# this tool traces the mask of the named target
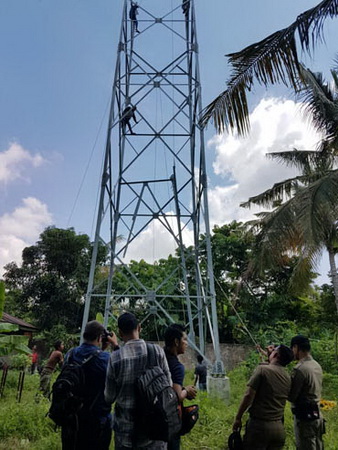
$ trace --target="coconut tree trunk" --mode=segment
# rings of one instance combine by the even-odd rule
[[[332,247],[328,248],[330,267],[330,276],[331,278],[334,291],[335,300],[337,311],[338,313],[338,276],[336,264],[335,259],[335,253]]]

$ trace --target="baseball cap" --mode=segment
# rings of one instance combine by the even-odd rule
[[[309,340],[306,336],[301,335],[297,335],[291,339],[291,342],[290,347],[293,347],[295,345],[302,345],[307,344],[305,345],[310,345],[310,341]]]

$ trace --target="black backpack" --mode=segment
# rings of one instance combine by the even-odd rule
[[[91,359],[99,354],[101,350],[97,350],[81,362],[83,363],[77,363],[73,358],[73,350],[72,350],[58,377],[57,378],[52,387],[52,397],[50,409],[47,415],[54,421],[57,426],[63,426],[70,425],[76,427],[78,422],[78,416],[85,403],[85,372],[84,367]]]
[[[147,362],[145,370],[135,381],[136,399],[136,413],[135,417],[136,429],[136,439],[141,436],[153,440],[158,440],[168,442],[179,435],[182,425],[180,414],[178,397],[176,392],[170,385],[167,377],[158,365],[156,358],[155,347],[151,344],[147,344]]]

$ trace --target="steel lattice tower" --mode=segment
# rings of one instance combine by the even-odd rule
[[[198,122],[201,110],[201,88],[199,70],[194,1],[171,0],[171,10],[165,11],[170,2],[144,1],[138,8],[139,34],[136,30],[136,24],[129,17],[131,2],[124,0],[121,29],[112,94],[103,168],[94,246],[84,312],[82,332],[88,319],[91,300],[100,297],[105,297],[105,326],[114,308],[122,303],[126,310],[132,303],[135,309],[139,303],[146,312],[143,321],[154,315],[168,324],[177,320],[172,303],[183,305],[190,345],[204,355],[206,334],[212,338],[215,355],[215,373],[224,373],[220,355],[215,292],[210,237],[205,152],[203,131]],[[179,263],[159,285],[146,286],[139,277],[127,267],[128,255],[142,234],[151,232],[153,226],[154,231],[162,227],[165,232],[156,246],[160,246],[164,239],[172,240],[179,253]],[[94,280],[100,243],[109,249],[110,260],[105,279],[95,286]],[[124,112],[128,105],[136,106],[137,125],[131,120],[132,131],[126,126]],[[128,283],[128,288],[123,290],[113,283],[117,270]],[[161,52],[155,51],[154,41],[161,43]],[[191,241],[187,241],[186,235],[192,236]],[[152,6],[155,11],[147,10]]]

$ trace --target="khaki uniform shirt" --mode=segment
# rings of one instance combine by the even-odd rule
[[[256,394],[252,404],[249,410],[250,417],[253,418],[269,421],[279,420],[283,418],[285,405],[290,391],[291,381],[289,374],[283,366],[272,364],[266,365],[258,365],[248,383],[248,386],[255,390]]]
[[[298,362],[298,363],[293,370],[291,378],[292,379],[291,388],[289,399],[294,405],[301,403],[305,400],[311,400],[318,403],[321,399],[322,383],[323,374],[321,366],[309,355]]]

